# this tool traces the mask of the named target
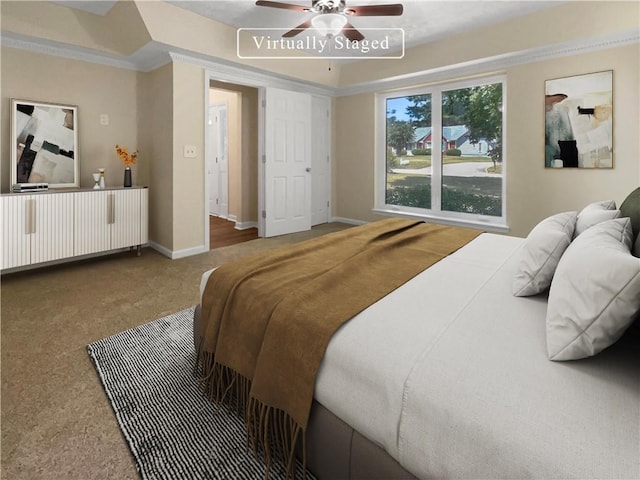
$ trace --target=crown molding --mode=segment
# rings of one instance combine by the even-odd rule
[[[42,54],[61,57],[79,61],[144,72],[152,71],[170,62],[170,46],[156,41],[149,42],[129,56],[125,56],[113,53],[100,51],[68,44],[10,32],[2,31],[0,35],[0,44],[4,47],[20,49]]]
[[[198,65],[213,72],[212,76],[221,80],[236,81],[240,79],[252,85],[268,86],[331,96],[345,96],[401,88],[501,70],[514,66],[640,43],[640,27],[610,34],[590,37],[488,57],[377,80],[341,87],[332,87],[313,83],[230,61],[200,54],[154,41],[150,42],[128,57],[120,55],[4,31],[0,32],[0,44],[4,46],[119,68],[145,72],[151,71],[173,61]]]
[[[571,41],[502,54],[435,68],[343,87],[335,88],[336,96],[344,96],[374,92],[384,90],[392,90],[421,84],[447,80],[458,77],[462,77],[503,70],[509,67],[585,53],[640,43],[640,28],[617,32],[610,34],[579,39]]]
[[[244,84],[250,86],[279,88],[325,96],[335,96],[336,92],[335,88],[325,86],[262,70],[253,67],[237,64],[233,62],[178,52],[173,51],[169,53],[171,61],[201,66],[207,70],[210,77],[218,80]]]
[[[114,67],[135,70],[139,70],[139,66],[135,62],[120,55],[90,49],[30,36],[10,32],[2,31],[1,33],[0,40],[3,47],[15,48],[48,55],[56,56]]]
[[[334,96],[336,89],[305,81],[225,60],[200,54],[159,42],[151,41],[128,57],[123,56],[29,36],[3,31],[0,35],[0,44],[4,47],[20,49],[42,54],[60,57],[113,67],[145,72],[152,71],[173,61],[198,65],[206,69],[215,71],[215,77],[221,80],[238,81],[238,79],[260,85],[308,92],[320,95]]]

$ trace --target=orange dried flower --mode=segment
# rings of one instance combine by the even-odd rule
[[[124,165],[128,167],[129,166],[136,163],[138,154],[138,150],[130,154],[129,155],[127,147],[121,147],[118,145],[116,145],[116,152],[118,156],[123,162]]]

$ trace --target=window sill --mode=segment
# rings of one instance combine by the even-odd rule
[[[509,233],[510,229],[509,225],[498,223],[493,223],[489,221],[479,220],[470,220],[457,218],[445,217],[434,215],[413,213],[400,210],[385,208],[374,208],[371,212],[381,215],[408,218],[422,220],[434,223],[462,227],[479,229],[485,231],[497,233]]]

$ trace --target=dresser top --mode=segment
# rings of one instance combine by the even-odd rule
[[[52,188],[45,190],[31,190],[20,192],[2,193],[0,196],[20,196],[29,195],[52,194],[64,193],[87,192],[116,191],[138,189],[145,189],[149,187],[145,186],[119,187],[114,186],[100,189],[95,189],[91,187],[81,188]]]

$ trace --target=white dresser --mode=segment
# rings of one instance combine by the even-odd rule
[[[40,192],[8,194],[0,195],[0,207],[2,227],[0,269],[4,270],[84,256],[130,247],[137,247],[139,254],[141,246],[148,242],[148,189],[144,187],[125,188],[52,190]]]

